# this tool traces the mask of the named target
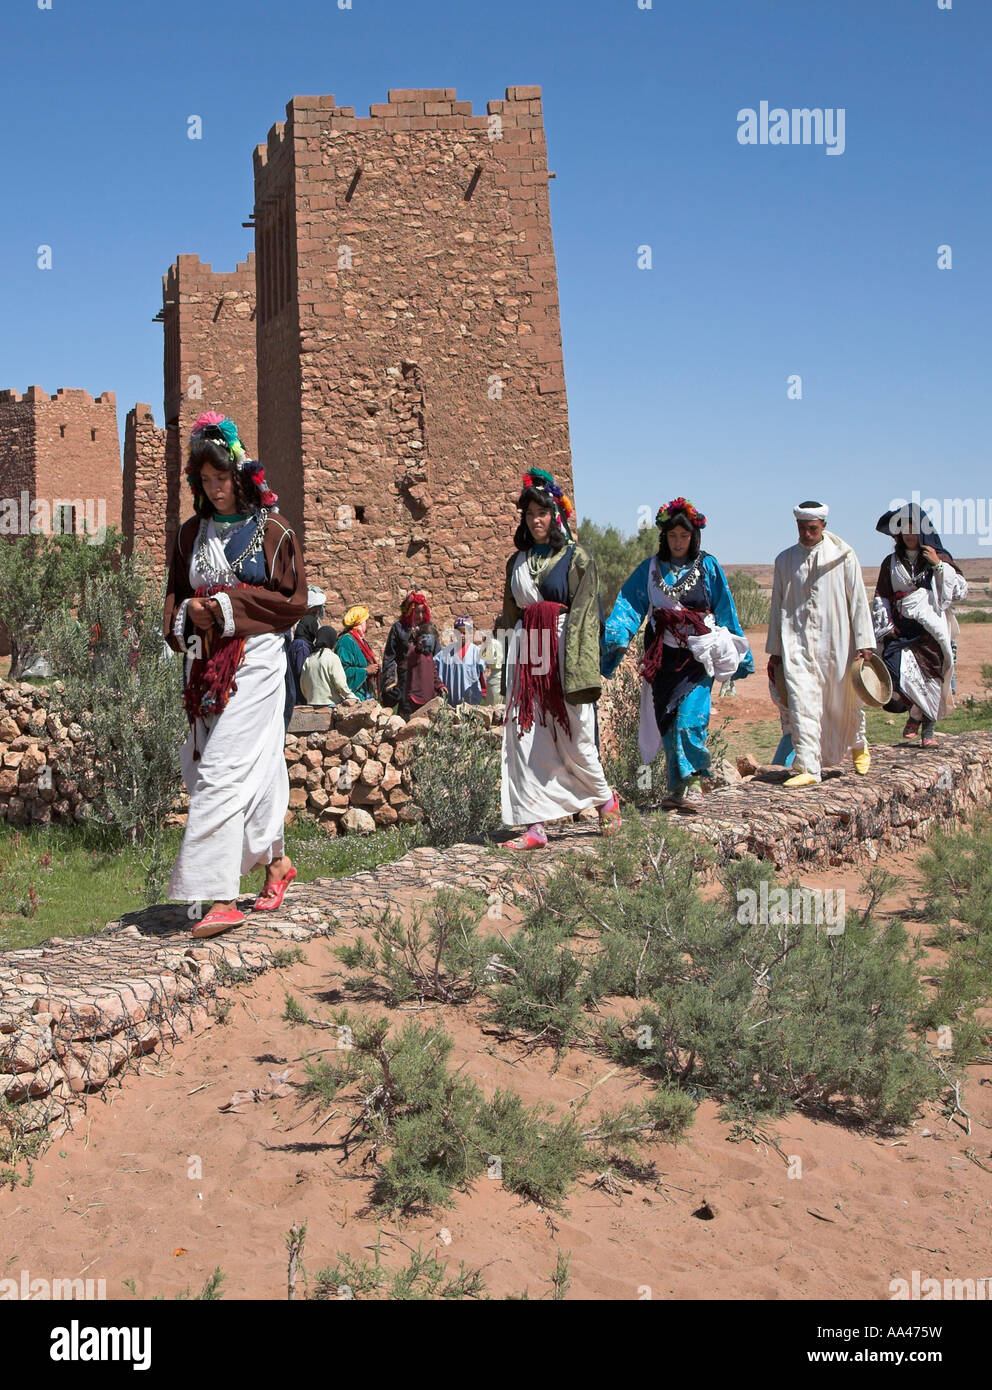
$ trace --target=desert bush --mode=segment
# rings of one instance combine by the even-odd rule
[[[623,585],[644,559],[658,551],[658,533],[654,525],[647,525],[627,536],[614,526],[601,527],[584,517],[577,528],[582,545],[594,559],[599,577],[603,604],[608,613]]]
[[[979,812],[966,829],[935,835],[919,863],[925,894],[924,913],[936,923],[935,942],[947,953],[944,963],[929,970],[930,977],[936,980],[936,988],[920,1009],[919,1026],[934,1028],[950,1027],[953,1061],[962,1062],[988,1051],[988,1029],[976,1017],[976,1011],[989,1003],[992,993],[992,815]]]
[[[181,659],[166,656],[160,625],[161,602],[156,581],[141,558],[126,558],[86,583],[75,617],[63,610],[50,618],[43,635],[44,646],[62,679],[53,689],[53,706],[67,719],[79,721],[98,749],[98,789],[92,817],[123,844],[146,847],[146,901],[155,902],[167,878],[167,858],[163,833],[181,787],[178,750],[189,728],[182,704]]]
[[[604,843],[594,861],[565,866],[534,908],[534,917],[555,918],[560,936],[593,934],[596,944],[584,954],[585,967],[573,967],[572,992],[590,1003],[604,995],[625,995],[645,1001],[631,1022],[604,1021],[599,1032],[612,1056],[677,1086],[713,1096],[732,1109],[783,1111],[793,1107],[853,1115],[876,1123],[901,1122],[941,1087],[941,1079],[911,1025],[923,997],[917,969],[919,951],[912,948],[901,922],[878,923],[871,911],[854,920],[849,912],[842,935],[827,935],[821,922],[785,919],[756,925],[739,911],[741,890],[775,882],[768,867],[752,860],[736,861],[725,868],[722,900],[703,900],[697,874],[704,852],[686,833],[662,817],[632,818],[620,835]],[[546,958],[553,963],[560,946],[549,945]],[[527,921],[513,946],[526,942]]]
[[[577,1175],[591,1164],[593,1151],[626,1139],[676,1137],[677,1126],[670,1106],[664,1115],[649,1105],[625,1109],[621,1122],[582,1131],[575,1115],[556,1117],[546,1106],[527,1107],[515,1093],[499,1091],[488,1101],[474,1082],[449,1068],[452,1039],[442,1029],[411,1021],[392,1035],[386,1018],[349,1023],[353,1047],[336,1062],[327,1057],[308,1060],[304,1096],[321,1106],[340,1105],[346,1091],[359,1096],[358,1112],[339,1142],[345,1158],[355,1150],[362,1152],[363,1163],[376,1163],[371,1202],[389,1211],[416,1212],[448,1204],[455,1188],[464,1188],[485,1172],[509,1190],[547,1207],[559,1208]]]
[[[763,925],[739,920],[737,885],[757,876],[753,864],[727,869],[725,901],[707,905],[681,922],[669,918],[663,928],[670,945],[665,978],[651,989],[650,1000],[628,1024],[608,1023],[602,1032],[613,1056],[720,1099],[729,1113],[748,1111],[779,1113],[795,1108],[848,1116],[877,1124],[906,1123],[921,1102],[937,1094],[943,1084],[921,1040],[912,1038],[911,1027],[922,996],[916,964],[919,958],[900,921],[881,923],[868,914],[845,923],[842,935],[830,936],[814,921],[795,920],[787,912]]]
[[[461,842],[484,842],[499,826],[500,749],[488,740],[483,724],[475,718],[465,718],[456,724],[453,710],[445,704],[434,718],[429,729],[416,743],[412,762],[413,798],[423,813],[421,829],[428,844],[442,848]]]
[[[583,1005],[585,969],[581,960],[568,946],[543,934],[540,929],[525,925],[512,940],[513,953],[507,960],[513,972],[492,987],[493,1005],[490,1017],[507,1033],[528,1035],[527,1044],[545,1043],[555,1047],[559,1053],[586,1033]]]
[[[638,746],[638,736],[642,679],[635,666],[625,661],[618,669],[611,682],[612,705],[610,714],[608,736],[603,742],[603,766],[607,781],[629,806],[640,808],[658,804],[667,791],[666,761],[662,752],[651,765],[643,765]],[[641,651],[641,641],[637,639],[637,648]]]
[[[727,575],[727,582],[735,603],[741,627],[747,629],[763,626],[769,621],[770,611],[770,602],[762,593],[759,585],[753,576],[742,570],[732,570]]]
[[[374,1249],[374,1261],[354,1258],[347,1254],[339,1255],[336,1263],[316,1273],[314,1287],[309,1296],[313,1300],[352,1299],[439,1301],[488,1298],[481,1269],[471,1269],[461,1261],[457,1273],[449,1272],[449,1265],[422,1251],[420,1247],[411,1252],[405,1266],[391,1271],[382,1263],[378,1243]]]
[[[985,623],[992,622],[992,611],[985,609],[973,608],[971,609],[955,609],[955,616],[959,624],[964,623]]]
[[[494,957],[502,944],[498,937],[478,935],[479,918],[486,911],[486,900],[479,894],[442,888],[426,906],[417,906],[408,922],[390,908],[363,915],[358,925],[372,929],[372,939],[336,947],[335,954],[350,971],[361,972],[349,984],[362,990],[380,992],[388,1004],[395,1005],[412,998],[459,1004],[473,997],[493,970]]]
[[[71,613],[91,580],[102,573],[120,556],[122,534],[112,529],[100,537],[86,538],[72,534],[49,536],[38,534],[5,539],[0,544],[0,627],[6,628],[10,636],[11,650],[10,678],[16,681],[38,656],[48,655],[43,633],[46,626],[58,612]]]

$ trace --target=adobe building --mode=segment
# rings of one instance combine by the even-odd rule
[[[151,407],[145,403],[137,403],[128,413],[125,421],[122,520],[126,554],[132,554],[137,544],[152,561],[156,572],[163,578],[167,565],[165,550],[165,524],[168,511],[168,498],[166,482],[166,430],[156,427]]]
[[[168,503],[165,548],[168,555],[180,521],[189,512],[188,497],[182,496],[182,470],[188,436],[194,421],[206,410],[216,410],[235,419],[249,455],[257,450],[255,323],[255,259],[251,253],[232,272],[216,272],[196,255],[180,255],[163,278],[164,390],[166,440],[166,480]]]
[[[500,606],[522,475],[530,465],[549,469],[568,492],[572,484],[557,282],[550,219],[547,158],[539,87],[510,87],[479,116],[450,89],[395,90],[361,119],[330,96],[295,96],[255,156],[259,458],[305,548],[308,577],[325,589],[333,615],[360,601],[379,624],[389,625],[409,588],[425,589],[442,625],[463,610],[485,627]]]
[[[178,525],[190,513],[189,496],[184,494],[183,469],[187,440],[194,421],[206,410],[217,410],[234,418],[249,454],[257,450],[254,257],[252,253],[231,272],[216,272],[196,255],[180,254],[162,278],[163,305],[158,317],[164,328],[164,430],[157,429],[149,405],[139,402],[126,417],[124,450],[125,532],[129,551],[139,546],[151,559],[157,571],[164,574]]]
[[[108,391],[94,398],[86,390],[61,388],[53,395],[33,385],[22,396],[13,390],[0,391],[0,535],[71,533],[102,534],[108,526],[121,526],[122,496],[121,466],[115,395]]]

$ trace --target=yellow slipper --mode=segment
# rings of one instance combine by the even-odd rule
[[[871,763],[870,753],[867,748],[853,750],[852,755],[853,766],[856,772],[860,775],[865,775],[869,770]]]
[[[818,784],[819,780],[811,774],[804,772],[800,772],[785,780],[783,785],[788,788],[801,787],[805,787]]]

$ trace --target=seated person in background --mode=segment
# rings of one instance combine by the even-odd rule
[[[432,623],[422,623],[413,631],[406,658],[406,688],[398,710],[407,719],[437,696],[447,694],[446,689],[440,679],[435,659],[440,649],[439,634]]]
[[[334,649],[338,636],[335,629],[328,625],[319,629],[312,654],[304,662],[300,679],[301,688],[306,704],[319,707],[331,706],[349,701],[355,698],[348,684],[343,664]]]
[[[336,650],[344,668],[349,687],[357,699],[375,699],[377,694],[380,664],[365,637],[369,613],[368,609],[360,605],[355,605],[346,612],[343,619],[344,632],[338,640]]]
[[[318,617],[314,614],[308,612],[297,624],[293,638],[289,646],[288,657],[290,677],[293,688],[293,705],[299,705],[306,703],[300,682],[304,664],[313,652],[320,625]]]

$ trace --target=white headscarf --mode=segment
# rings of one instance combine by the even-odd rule
[[[829,510],[828,505],[816,503],[816,504],[797,505],[794,509],[794,516],[796,520],[817,520],[826,521]]]

